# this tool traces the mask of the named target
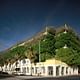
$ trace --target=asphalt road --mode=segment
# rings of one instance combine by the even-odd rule
[[[59,77],[40,77],[28,76],[17,76],[9,77],[11,76],[7,77],[0,78],[0,80],[80,80],[80,75],[76,76],[77,75],[73,76],[69,76]]]
[[[29,79],[24,79],[27,80],[80,80],[80,76],[71,76],[67,77],[55,77],[57,78],[51,77],[39,78],[35,79],[37,78]]]

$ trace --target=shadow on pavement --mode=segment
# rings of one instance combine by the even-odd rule
[[[8,73],[2,72],[0,70],[0,79],[11,77],[13,77],[13,75],[9,75]]]

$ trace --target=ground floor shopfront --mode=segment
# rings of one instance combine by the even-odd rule
[[[45,62],[31,63],[29,59],[25,59],[21,60],[19,62],[19,60],[11,65],[8,64],[7,67],[5,64],[2,68],[3,73],[4,72],[8,72],[9,74],[13,74],[14,73],[19,75],[24,74],[22,75],[26,75],[41,76],[59,76],[74,75],[78,75],[78,67],[73,67],[69,66],[65,63],[55,59],[50,59],[45,61]]]
[[[36,76],[61,76],[66,75],[64,76],[69,75],[77,75],[78,73],[78,68],[76,67],[71,67],[64,63],[58,60],[52,59],[48,60],[45,61],[47,62],[42,62],[34,64],[34,63],[30,65],[29,64],[26,68],[25,66],[26,72],[24,73],[29,74]]]

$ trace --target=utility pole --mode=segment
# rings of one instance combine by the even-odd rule
[[[39,77],[41,73],[41,63],[40,65],[41,59],[41,40],[39,40]],[[48,27],[46,27],[46,31],[42,34],[45,35],[49,34],[48,33],[47,29],[48,31]],[[45,41],[44,39],[43,41]]]
[[[41,53],[40,49],[41,51],[40,46],[40,41],[39,39],[39,71],[38,76],[40,76],[41,70],[40,61],[41,63],[41,54],[40,53]]]
[[[40,53],[41,52],[40,49],[40,39],[39,41],[39,62],[41,62],[41,58]]]

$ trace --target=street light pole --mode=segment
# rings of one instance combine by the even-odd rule
[[[41,73],[41,63],[40,65],[41,59],[41,40],[39,40],[39,76]],[[47,35],[48,32],[47,31],[48,28],[46,26],[46,30],[43,34],[43,35]],[[45,41],[44,39],[43,41]]]
[[[41,71],[40,64],[41,60],[41,56],[40,51],[41,53],[40,49],[41,51],[40,46],[40,39],[39,41],[39,71],[38,76],[40,76]]]
[[[39,42],[39,62],[41,62],[40,50],[40,39]]]

